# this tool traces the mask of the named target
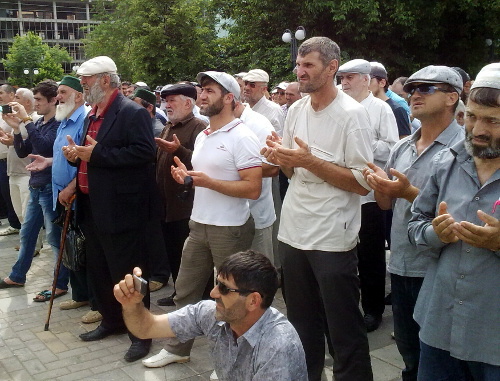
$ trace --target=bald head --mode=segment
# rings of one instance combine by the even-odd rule
[[[291,82],[285,91],[285,95],[287,103],[288,108],[289,107],[295,102],[300,99],[301,99],[302,96],[299,90],[299,83],[297,82]]]

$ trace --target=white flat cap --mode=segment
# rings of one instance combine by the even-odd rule
[[[263,82],[268,83],[269,81],[269,77],[268,73],[261,69],[251,69],[243,78],[244,81],[255,82]]]
[[[96,74],[105,73],[117,74],[117,69],[116,65],[112,59],[106,56],[98,56],[86,61],[81,65],[77,71],[77,75],[82,76],[91,76]]]

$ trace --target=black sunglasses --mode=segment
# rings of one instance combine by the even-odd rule
[[[244,85],[246,86],[248,85],[252,88],[254,88],[258,85],[254,82],[244,81]]]
[[[225,295],[226,295],[230,292],[236,292],[240,294],[249,294],[254,292],[258,292],[259,291],[244,289],[236,289],[228,288],[228,286],[221,282],[217,279],[216,282],[216,284],[218,287],[220,294]]]
[[[446,92],[444,93],[449,93],[454,92],[449,90],[437,87],[437,86],[426,84],[421,84],[411,88],[408,92],[410,96],[414,94],[415,91],[417,91],[421,94],[425,95],[429,95],[433,94],[437,91]]]

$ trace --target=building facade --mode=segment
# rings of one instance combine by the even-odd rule
[[[70,73],[74,65],[78,65],[85,60],[82,40],[90,26],[98,22],[92,20],[93,16],[91,10],[91,0],[39,1],[41,0],[32,0],[12,1],[0,0],[0,58],[5,58],[9,48],[12,44],[16,35],[22,36],[29,31],[36,33],[42,38],[43,42],[51,46],[58,44],[62,47],[66,48],[73,59],[71,63],[64,65],[65,72]],[[0,84],[7,80],[8,74],[0,62]]]

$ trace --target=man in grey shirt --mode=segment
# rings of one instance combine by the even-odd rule
[[[455,145],[438,153],[433,159],[429,179],[414,203],[408,229],[410,238],[417,246],[417,250],[430,257],[428,269],[415,308],[415,320],[420,324],[421,356],[418,381],[445,380],[467,380],[484,381],[500,379],[500,331],[498,327],[500,319],[500,199],[500,62],[484,66],[471,89],[466,112],[466,138]]]
[[[419,254],[408,238],[407,227],[411,214],[410,209],[413,201],[429,177],[428,169],[434,155],[441,150],[463,139],[463,130],[454,120],[454,112],[462,87],[462,81],[459,75],[449,67],[441,66],[428,66],[416,72],[406,81],[405,88],[410,94],[410,104],[413,115],[421,120],[423,126],[412,135],[400,140],[393,148],[384,170],[370,163],[371,170],[365,170],[364,174],[368,183],[375,191],[375,198],[382,209],[393,209],[393,215],[391,233],[391,253],[388,269],[391,275],[392,302],[394,321],[394,333],[398,349],[405,363],[405,368],[402,372],[403,381],[416,381],[420,353],[419,336],[419,326],[413,319],[414,306],[428,266],[428,258]]]
[[[210,340],[211,355],[219,380],[238,381],[258,380],[307,381],[307,372],[304,353],[300,339],[294,328],[280,312],[270,306],[278,287],[277,271],[268,259],[262,254],[250,250],[234,254],[226,259],[219,268],[217,284],[211,292],[214,301],[202,301],[193,305],[189,305],[169,314],[153,315],[142,305],[142,295],[134,289],[133,277],[129,274],[114,287],[115,298],[122,304],[125,323],[133,334],[142,338],[152,338],[175,337],[182,342],[204,335]],[[140,276],[142,271],[136,267],[133,274]]]

